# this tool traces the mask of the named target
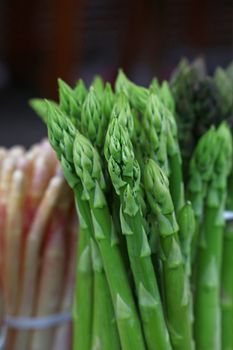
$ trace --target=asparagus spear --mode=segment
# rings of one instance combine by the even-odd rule
[[[68,223],[70,223],[67,228],[65,233],[68,239],[68,242],[66,252],[66,259],[68,259],[68,263],[66,264],[65,275],[65,280],[63,290],[61,307],[59,312],[69,312],[72,308],[72,304],[74,297],[75,274],[76,268],[76,250],[78,234],[77,230],[78,222],[75,207],[74,209],[72,204],[72,210],[68,217]],[[65,324],[64,324],[57,327],[54,339],[53,350],[63,350],[67,346],[69,350],[71,347],[71,335],[75,333],[72,330],[72,323],[70,322]]]
[[[78,133],[75,139],[75,149],[74,156],[75,160],[73,165],[73,145],[76,132],[74,128],[64,116],[56,111],[49,105],[50,109],[49,118],[48,129],[50,141],[57,154],[61,161],[65,175],[70,186],[74,189],[79,209],[79,215],[86,217],[90,216],[90,208],[94,226],[95,236],[100,250],[112,297],[115,313],[117,317],[117,322],[121,343],[122,349],[127,350],[130,348],[144,349],[144,344],[137,313],[120,253],[117,245],[114,245],[111,234],[113,228],[110,215],[101,188],[103,184],[103,176],[101,169],[100,162],[95,150],[91,146],[87,139]],[[93,181],[91,175],[94,176],[96,182]],[[74,163],[77,174],[77,176],[74,171]],[[89,205],[85,200],[85,198],[89,200]]]
[[[169,164],[170,171],[169,178],[169,186],[176,213],[177,213],[181,210],[185,203],[184,186],[183,177],[182,164],[182,160],[178,140],[177,126],[173,115],[167,110],[161,106],[162,110],[164,111],[168,126],[167,125],[168,130],[167,141],[167,148]]]
[[[23,264],[23,282],[20,293],[20,304],[18,312],[19,316],[32,316],[33,304],[35,295],[36,281],[38,271],[39,255],[41,244],[52,212],[55,206],[61,187],[63,184],[63,179],[59,176],[55,176],[50,182],[33,222],[27,239],[24,259]],[[15,350],[26,349],[28,342],[28,331],[20,331],[17,335],[15,341]]]
[[[106,111],[110,116],[109,110],[109,106],[105,104],[102,112],[100,103],[93,89],[89,93],[86,98],[83,106],[82,121],[82,129],[95,143],[100,145],[103,141],[103,136],[108,120]],[[99,332],[102,327],[100,323],[99,315],[102,311],[101,304],[103,309],[105,303],[107,308],[107,300],[102,299],[109,294],[106,293],[106,288],[107,286],[104,274],[103,276],[96,270],[94,276],[95,284],[95,299],[99,303],[95,303],[94,314],[94,341],[93,346],[98,345],[95,344],[96,338],[102,348],[108,349],[110,345],[109,341],[109,337],[112,337],[116,332],[111,332],[111,327],[107,329],[106,325],[107,326],[111,325],[111,316],[107,314],[105,325],[105,329],[103,332]],[[118,349],[117,337],[112,343],[112,347],[115,345]],[[92,125],[94,128],[97,121],[96,126],[100,132],[97,131],[93,133]],[[74,344],[81,345],[79,339],[76,339]],[[105,93],[109,95],[110,91],[108,86]],[[77,322],[83,322],[82,318],[81,316]],[[80,303],[83,303],[84,299],[80,297]],[[99,126],[99,120],[103,122]],[[79,279],[78,284],[81,283]],[[79,333],[83,336],[82,331],[81,333]]]
[[[94,88],[98,96],[101,97],[103,95],[104,91],[104,83],[102,77],[98,75],[96,75],[93,80],[91,84]]]
[[[189,295],[189,299],[190,319],[193,324],[194,319],[193,312],[193,296],[191,288],[190,280],[191,276],[191,244],[195,230],[195,217],[191,202],[187,201],[187,202],[179,212],[177,218],[178,223],[179,227],[179,234],[181,249],[184,258],[186,279],[187,287]]]
[[[207,185],[210,180],[213,170],[214,163],[217,155],[217,142],[215,129],[211,128],[207,133],[203,135],[199,141],[192,158],[190,164],[190,177],[188,185],[188,196],[193,206],[196,222],[196,227],[192,242],[192,261],[195,261],[198,239],[199,241],[199,228],[202,221],[204,206],[204,200],[206,195]]]
[[[91,222],[85,220],[82,214],[82,206],[80,202],[78,212],[80,221],[80,225],[78,247],[77,261],[76,278],[76,284],[75,288],[73,312],[73,348],[75,349],[80,347],[85,350],[90,349],[91,344],[92,322],[93,296],[93,273],[91,257],[91,248],[90,241],[91,231],[93,230]],[[77,195],[76,197],[76,206],[77,204]]]
[[[225,349],[233,347],[233,335],[232,331],[233,317],[233,277],[232,270],[231,266],[233,266],[233,253],[232,255],[233,247],[233,228],[232,221],[228,221],[225,228],[224,232],[223,243],[222,266],[221,273],[221,304],[222,340],[222,348]],[[233,175],[232,170],[228,180],[228,188],[227,201],[226,206],[228,210],[233,211]]]
[[[161,109],[162,106],[157,96],[153,92],[149,97],[146,105],[145,110],[142,116],[142,124],[144,128],[145,132],[145,138],[147,141],[146,146],[147,144],[148,153],[147,157],[149,157],[156,160],[164,170],[168,176],[169,173],[167,151],[167,129],[168,125],[166,119],[164,118],[164,114]]]
[[[4,268],[5,270],[4,261],[4,249],[3,251],[4,243],[4,238],[5,228],[7,213],[7,207],[8,195],[10,188],[11,183],[12,175],[15,169],[16,163],[14,159],[8,155],[4,160],[2,166],[1,172],[0,191],[0,209],[1,213],[0,228],[1,242],[0,249],[1,247],[0,256],[0,264],[1,274],[4,279]]]
[[[22,235],[23,223],[23,211],[25,191],[24,175],[21,170],[16,170],[13,174],[12,178],[9,198],[7,206],[7,214],[5,231],[4,236],[4,262],[5,270],[4,277],[5,285],[4,287],[6,295],[6,310],[10,315],[14,315],[16,312],[19,283],[20,264],[15,264],[15,261],[20,261],[20,252]]]
[[[37,296],[34,305],[34,309],[33,313],[34,317],[37,317],[55,314],[59,312],[62,296],[62,287],[64,282],[65,270],[65,231],[67,223],[67,215],[70,209],[72,200],[72,196],[66,183],[64,182],[59,194],[56,205],[50,219],[49,228],[46,234],[42,257],[42,264],[38,278],[37,291]],[[52,349],[55,331],[54,327],[43,330],[37,330],[32,333],[30,347],[32,350],[36,350],[41,348],[48,349]]]
[[[105,156],[108,162],[109,171],[112,182],[117,194],[119,195],[121,203],[121,207],[120,211],[122,232],[126,237],[127,246],[130,263],[134,278],[143,325],[147,345],[148,349],[171,349],[167,330],[163,314],[162,307],[153,266],[151,259],[151,253],[143,224],[143,219],[141,210],[138,199],[138,193],[140,186],[140,168],[134,156],[133,147],[128,134],[127,130],[125,131],[118,118],[113,118],[109,127],[105,145]]]
[[[42,121],[46,123],[47,121],[47,114],[48,114],[46,102],[44,99],[36,98],[34,98],[29,100],[29,104],[30,106],[42,120]],[[54,106],[58,106],[56,102],[51,100],[50,99],[50,103],[54,104]]]
[[[74,149],[74,162],[76,171],[82,182],[84,193],[89,197],[89,201],[94,228],[95,238],[98,243],[111,293],[118,326],[122,349],[134,348],[136,346],[140,349],[144,349],[144,343],[139,320],[134,303],[120,252],[117,243],[118,241],[114,233],[115,229],[108,208],[104,194],[105,183],[100,163],[97,152],[91,145],[88,140],[81,135],[77,135],[75,140]]]
[[[196,343],[198,349],[221,349],[220,297],[220,278],[222,251],[222,236],[224,223],[223,214],[225,204],[227,180],[232,164],[232,140],[230,131],[226,124],[222,123],[216,132],[217,142],[217,157],[214,164],[213,170],[207,192],[205,207],[202,237],[198,250],[197,269],[196,283],[195,304],[194,310],[195,314],[195,320],[194,327]]]
[[[149,96],[149,91],[148,89],[141,86],[139,86],[130,81],[125,75],[122,70],[119,70],[115,85],[115,88],[117,92],[123,91],[125,93],[129,100],[132,106],[138,110],[142,113],[143,113]]]
[[[74,95],[77,101],[79,101],[80,105],[82,105],[86,97],[87,93],[87,89],[85,85],[85,84],[82,79],[79,79],[76,83],[74,89]]]
[[[168,327],[170,334],[172,345],[174,349],[184,350],[193,349],[193,345],[191,321],[189,317],[189,300],[188,296],[189,292],[187,288],[186,277],[184,266],[184,261],[182,254],[178,237],[178,227],[174,211],[174,208],[169,190],[168,179],[159,167],[153,160],[149,160],[145,167],[144,178],[144,184],[147,196],[151,209],[157,217],[159,227],[160,241],[163,257],[162,261],[163,267],[163,273],[165,300],[165,306],[168,323]]]
[[[158,92],[162,102],[164,102],[163,103],[171,113],[174,117],[175,115],[175,101],[172,94],[170,87],[167,81],[163,81],[161,86]]]
[[[112,349],[119,350],[121,349],[118,332],[117,331],[112,302],[111,297],[106,278],[103,268],[102,261],[98,248],[94,240],[92,238],[91,242],[92,246],[92,257],[93,265],[95,273],[94,278],[94,293],[93,297],[94,301],[93,314],[93,326],[92,341],[92,345],[91,349],[94,350],[99,349],[104,350]]]
[[[222,350],[233,349],[233,334],[232,330],[233,318],[233,275],[232,271],[233,261],[233,231],[232,222],[230,221],[226,226],[224,232],[223,251],[221,275],[221,323],[222,327],[221,328],[221,334]],[[229,196],[232,196],[233,194],[231,191]],[[232,209],[232,207],[228,209]]]

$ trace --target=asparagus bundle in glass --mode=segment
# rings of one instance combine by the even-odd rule
[[[80,79],[73,89],[59,78],[59,102],[36,100],[30,101],[33,107],[47,124],[49,139],[60,161],[65,176],[74,193],[80,221],[80,241],[77,263],[77,280],[73,310],[74,329],[73,350],[116,349],[173,349],[177,350],[200,349],[220,349],[221,324],[220,319],[220,268],[228,265],[228,259],[222,266],[223,220],[227,189],[227,181],[232,165],[232,140],[228,127],[224,123],[216,129],[210,127],[214,108],[209,109],[218,90],[218,109],[222,113],[220,119],[227,114],[223,100],[230,106],[229,88],[220,92],[222,73],[217,72],[213,80],[205,79],[204,68],[196,63],[189,71],[188,63],[184,63],[185,68],[178,85],[184,95],[188,87],[195,87],[195,95],[190,89],[191,99],[178,100],[190,113],[186,131],[191,133],[196,122],[195,113],[199,115],[198,122],[202,123],[200,113],[208,111],[207,118],[197,135],[205,134],[198,143],[195,139],[190,148],[180,150],[179,140],[186,137],[177,126],[175,116],[177,109],[172,93],[174,85],[171,90],[167,82],[160,84],[154,79],[148,89],[132,83],[120,70],[114,90],[99,77],[95,78],[89,90]],[[185,187],[183,177],[182,155],[186,150],[189,158],[194,149],[192,160],[186,158],[190,163],[190,173],[186,172]],[[227,280],[229,269],[224,278],[224,287],[231,293],[231,287]],[[230,334],[229,314],[226,318]]]
[[[54,153],[46,140],[27,151],[20,147],[14,147],[9,150],[4,150],[4,154],[1,158],[0,187],[1,225],[0,230],[1,246],[1,283],[4,302],[4,316],[7,320],[24,318],[33,318],[51,316],[65,311],[70,313],[74,283],[74,264],[75,250],[70,245],[75,246],[77,239],[77,220],[74,210],[73,195],[66,183]],[[22,330],[12,328],[9,324],[6,342],[6,348],[10,350],[45,349],[55,349],[55,339],[58,335],[59,329],[55,327],[46,328],[40,331],[36,329]],[[61,339],[61,346],[65,347],[67,342],[71,337],[70,323]],[[76,232],[71,231],[71,222],[75,220]],[[64,281],[68,284],[63,288]]]

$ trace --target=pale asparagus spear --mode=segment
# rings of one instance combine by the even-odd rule
[[[12,157],[6,156],[6,157],[3,162],[2,166],[0,182],[0,219],[1,217],[0,224],[0,273],[3,279],[4,252],[4,234],[6,218],[6,208],[8,195],[12,176],[13,173],[15,168],[15,161]]]
[[[1,147],[0,150],[0,179],[1,177],[2,165],[5,158],[7,154],[7,152],[5,148]]]
[[[5,230],[7,215],[7,208],[8,198],[11,186],[12,176],[17,165],[17,154],[23,154],[23,151],[18,149],[16,147],[12,150],[8,151],[3,161],[2,166],[0,185],[0,206],[1,210],[0,233],[0,268],[2,280],[4,297],[6,297],[5,292],[5,275],[4,273],[6,264],[5,260],[6,249],[4,249],[5,243]],[[10,350],[10,343],[8,348]]]
[[[9,152],[9,156],[14,158],[16,159],[23,154],[24,154],[25,150],[25,148],[21,146],[17,145],[16,145],[12,147],[11,147],[8,152]]]
[[[18,315],[27,317],[32,315],[33,307],[33,302],[36,286],[39,263],[39,254],[42,242],[51,216],[59,196],[60,191],[63,185],[64,181],[61,177],[55,176],[50,182],[33,221],[30,231],[27,238],[23,266],[23,284],[20,293],[20,305],[18,311]],[[21,331],[16,333],[14,350],[26,350],[28,342],[28,331]]]
[[[49,233],[42,257],[42,266],[40,272],[38,291],[36,303],[36,308],[33,314],[34,317],[46,316],[50,316],[59,312],[62,299],[62,291],[64,283],[65,271],[65,238],[66,228],[68,223],[67,216],[71,206],[72,198],[72,194],[66,183],[64,183],[57,201],[55,209],[52,214]],[[53,345],[54,334],[56,327],[41,330],[37,330],[33,332],[30,350],[51,349]]]
[[[72,214],[71,223],[68,228],[67,233],[69,236],[69,242],[68,253],[69,259],[67,269],[66,279],[64,285],[65,285],[63,299],[62,303],[61,312],[71,312],[74,291],[75,275],[75,268],[77,240],[78,221],[76,212],[75,208]],[[53,348],[53,350],[63,350],[67,345],[67,349],[71,349],[71,323],[67,323],[59,327],[56,331]]]
[[[4,237],[4,286],[5,294],[6,310],[8,314],[13,315],[15,314],[16,310],[18,294],[19,279],[20,267],[20,254],[22,234],[23,224],[23,211],[25,191],[24,175],[22,171],[17,170],[13,173],[7,206],[7,210],[6,223]]]
[[[25,201],[25,211],[24,234],[24,239],[25,241],[29,233],[32,222],[34,218],[39,205],[50,180],[55,171],[53,163],[49,163],[50,153],[45,150],[43,153],[39,152],[34,160],[31,175],[31,180],[29,181],[27,193]],[[24,248],[23,250],[23,256],[24,254]]]

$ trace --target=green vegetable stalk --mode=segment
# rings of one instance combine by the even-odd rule
[[[90,332],[92,332],[92,315],[93,293],[93,273],[92,268],[90,243],[88,227],[80,227],[79,236],[78,258],[78,262],[76,276],[75,298],[75,302],[73,308],[73,348],[76,349],[80,347],[85,350],[90,350],[91,341]]]
[[[98,243],[111,293],[121,342],[122,349],[136,348],[144,350],[144,344],[140,324],[122,260],[116,241],[114,234],[114,227],[106,203],[102,189],[104,180],[100,164],[97,153],[93,148],[87,139],[76,131],[73,125],[63,114],[48,103],[49,110],[48,127],[48,132],[50,141],[60,160],[66,178],[69,184],[74,190],[77,200],[79,216],[85,215],[81,220],[91,214],[94,230],[94,238]]]
[[[114,187],[120,198],[121,205],[120,212],[121,226],[122,232],[126,237],[127,248],[137,294],[138,301],[147,347],[149,349],[171,349],[169,338],[165,322],[158,288],[151,257],[151,253],[146,233],[144,227],[142,213],[139,202],[140,176],[140,168],[134,156],[133,147],[128,133],[122,125],[120,119],[114,117],[110,123],[105,144],[105,156],[108,162],[109,173]]]
[[[233,275],[232,271],[233,261],[233,224],[231,220],[226,223],[226,227],[224,231],[223,244],[222,268],[221,275],[221,296],[222,336],[222,350],[233,349],[233,334],[232,330],[233,318]],[[227,208],[228,210],[233,211],[233,175],[231,170],[231,175],[229,176],[228,185]]]
[[[211,178],[213,172],[213,168],[217,154],[217,141],[216,132],[214,128],[210,128],[208,132],[203,135],[199,141],[195,150],[192,158],[190,162],[190,173],[189,182],[187,187],[188,191],[188,197],[192,204],[195,216],[196,222],[196,228],[193,236],[191,250],[192,248],[192,262],[195,263],[196,254],[197,250],[198,242],[200,238],[199,231],[202,222],[204,211],[204,205],[206,194],[208,184]]]
[[[217,142],[217,156],[215,160],[209,184],[208,185],[204,211],[204,218],[196,262],[197,266],[196,279],[196,288],[194,304],[194,314],[195,318],[194,327],[194,331],[196,343],[198,349],[214,349],[218,350],[221,349],[221,326],[220,303],[220,279],[222,255],[223,230],[224,224],[223,214],[225,206],[227,180],[232,164],[232,141],[230,132],[226,124],[222,123],[216,132]]]
[[[190,317],[190,306],[188,285],[184,265],[184,260],[182,254],[178,236],[178,227],[175,215],[174,208],[169,190],[169,186],[168,179],[159,167],[153,160],[149,160],[145,167],[144,174],[144,184],[147,196],[151,209],[157,217],[159,228],[162,261],[163,267],[163,274],[165,301],[165,308],[172,345],[174,349],[184,350],[193,349],[192,327]]]
[[[110,293],[108,285],[103,267],[102,260],[96,243],[92,238],[91,242],[92,250],[92,255],[93,267],[95,272],[94,279],[94,293],[93,298],[94,302],[93,309],[93,326],[92,341],[92,345],[91,349],[96,350],[94,349],[108,350],[110,349],[115,350],[119,350],[121,349],[119,337]],[[80,347],[80,343],[76,344]]]
[[[97,152],[88,140],[82,135],[77,133],[74,144],[74,163],[77,174],[81,180],[83,188],[83,194],[88,200],[91,212],[94,229],[95,239],[97,241],[101,255],[103,260],[103,264],[107,278],[112,298],[121,344],[123,350],[134,349],[145,349],[143,336],[140,323],[134,302],[128,279],[120,252],[113,222],[109,210],[104,194],[105,183],[99,158]]]

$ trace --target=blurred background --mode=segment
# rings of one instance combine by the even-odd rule
[[[94,74],[101,74],[104,78],[113,82],[119,67],[122,67],[130,78],[143,85],[149,83],[153,76],[157,76],[161,79],[168,78],[181,57],[187,56],[190,60],[200,55],[206,59],[210,74],[217,65],[225,66],[232,60],[233,38],[233,4],[232,0],[68,0],[0,0],[0,116],[1,120],[0,133],[0,144],[8,146],[21,143],[27,146],[46,135],[46,129],[28,105],[28,99],[32,97],[48,97],[57,98],[57,76],[72,84],[80,77],[89,84]]]

